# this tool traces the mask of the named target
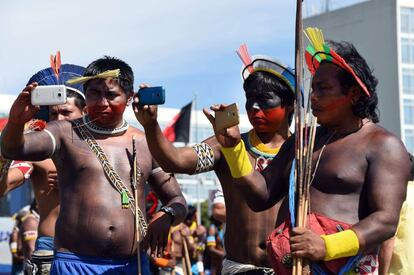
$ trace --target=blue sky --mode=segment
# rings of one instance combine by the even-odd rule
[[[193,0],[147,1],[138,0],[112,1],[84,0],[60,1],[2,0],[0,4],[0,61],[2,68],[0,75],[0,93],[15,94],[21,91],[29,77],[39,70],[49,66],[49,55],[61,49],[63,63],[72,63],[85,66],[95,59],[107,55],[119,57],[131,65],[135,74],[135,85],[145,82],[154,85],[162,85],[166,90],[166,107],[181,107],[191,100],[197,94],[198,108],[205,107],[215,103],[225,103],[238,102],[240,106],[244,106],[244,96],[240,74],[241,64],[234,51],[242,43],[247,43],[251,54],[266,54],[293,65],[294,40],[295,0],[279,0],[197,1]],[[318,8],[322,1],[312,0],[306,10]],[[340,6],[359,1],[357,0],[341,0]],[[332,6],[339,6],[338,1],[332,1]]]

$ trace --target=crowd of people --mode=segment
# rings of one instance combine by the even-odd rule
[[[291,195],[296,150],[295,135],[290,129],[294,114],[296,91],[295,74],[288,65],[265,55],[249,56],[247,50],[239,52],[243,63],[242,76],[246,100],[245,109],[253,129],[241,134],[238,125],[218,130],[213,112],[222,111],[227,105],[219,104],[203,110],[214,130],[215,135],[189,147],[177,147],[164,136],[158,123],[156,105],[141,105],[134,89],[134,77],[131,67],[124,61],[108,56],[95,60],[86,67],[68,64],[51,66],[35,74],[11,106],[8,122],[1,135],[1,155],[11,164],[2,166],[0,190],[3,195],[30,179],[36,200],[32,207],[16,217],[16,229],[10,239],[14,259],[23,263],[26,274],[290,274],[298,258],[304,259],[304,270],[313,274],[385,274],[394,268],[393,245],[386,245],[396,233],[410,175],[411,162],[405,146],[397,137],[378,125],[376,86],[378,82],[367,63],[351,43],[344,42],[311,41],[306,53],[307,65],[312,76],[310,100],[312,112],[318,123],[312,155],[312,171],[308,223],[305,227],[295,226],[290,211],[297,201]],[[196,222],[197,213],[193,206],[188,206],[173,173],[197,174],[214,170],[221,184],[214,197],[211,222],[208,228]],[[30,96],[37,85],[66,84],[69,97],[66,104],[44,107],[31,105]],[[131,126],[122,116],[130,106],[144,131]],[[412,246],[406,245],[405,254]]]

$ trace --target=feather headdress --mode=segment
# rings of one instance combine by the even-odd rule
[[[305,56],[306,61],[308,68],[313,76],[319,67],[322,61],[327,61],[335,64],[351,74],[368,97],[370,97],[370,94],[366,86],[360,78],[356,74],[353,69],[349,66],[345,60],[331,48],[326,44],[324,38],[323,34],[321,30],[317,28],[308,28],[304,31],[306,36],[310,42],[306,49]]]
[[[56,55],[57,56],[51,55],[50,58],[50,65],[52,66],[39,71],[30,78],[27,84],[28,85],[36,81],[39,85],[47,86],[48,85],[65,85],[66,81],[75,77],[80,77],[84,75],[85,68],[81,66],[70,64],[61,64],[61,56],[59,50]],[[85,99],[85,96],[83,90],[83,85],[79,84],[75,84],[71,85],[66,85],[67,89],[71,90],[75,92]],[[48,122],[48,116],[49,112],[48,107],[42,106],[40,111],[36,115],[36,117]]]
[[[28,84],[36,82],[40,85],[64,85],[70,79],[83,76],[85,68],[81,66],[70,64],[61,64],[61,57],[59,50],[56,55],[50,55],[50,63],[51,67],[41,70],[35,74],[29,79]],[[77,92],[84,98],[83,86],[80,84],[70,84],[66,87]]]
[[[274,75],[283,81],[289,88],[295,94],[295,75],[292,68],[277,60],[267,56],[263,55],[258,55],[250,56],[247,48],[246,44],[242,44],[236,52],[238,56],[239,56],[243,63],[242,71],[241,72],[243,80],[244,82],[248,77],[249,75],[257,71],[264,71],[270,73]]]

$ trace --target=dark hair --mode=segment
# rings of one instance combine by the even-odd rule
[[[79,93],[72,90],[71,89],[69,86],[67,89],[67,98],[74,98],[75,105],[78,109],[82,111],[86,105],[85,99]]]
[[[278,96],[281,100],[281,107],[293,105],[295,97],[292,91],[286,83],[282,80],[273,74],[265,71],[256,71],[248,76],[243,85],[243,89],[247,92],[249,91],[254,92],[272,92]],[[293,116],[293,110],[289,115],[289,124]]]
[[[352,43],[342,41],[340,42],[328,41],[329,46],[338,54],[342,57],[366,86],[370,94],[369,98],[361,89],[361,95],[358,101],[353,104],[353,114],[361,118],[368,118],[376,123],[379,122],[379,117],[377,105],[378,105],[378,97],[376,93],[376,89],[378,82],[377,78],[373,75],[373,71],[368,65],[366,61],[358,52]],[[338,76],[344,91],[345,91],[354,86],[359,86],[359,85],[353,76],[348,72],[342,69]]]
[[[187,217],[186,215],[186,220],[190,220],[194,218],[194,214],[195,215],[197,210],[196,207],[195,207],[191,205],[189,205],[188,208]]]
[[[133,88],[134,78],[133,72],[130,66],[125,62],[117,58],[108,56],[104,56],[103,58],[98,59],[94,61],[88,65],[85,71],[84,76],[93,76],[108,70],[120,69],[119,84],[122,89],[127,93],[129,92],[133,92]],[[88,80],[84,85],[84,91],[86,91],[88,84]]]

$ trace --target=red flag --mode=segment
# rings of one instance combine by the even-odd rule
[[[0,133],[4,128],[7,123],[8,119],[9,118],[4,117],[5,118],[0,118]]]
[[[191,117],[191,113],[192,101],[190,103],[184,106],[163,131],[164,136],[171,142],[181,142],[188,143],[189,141],[190,121]]]

